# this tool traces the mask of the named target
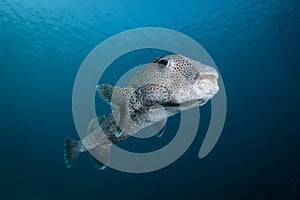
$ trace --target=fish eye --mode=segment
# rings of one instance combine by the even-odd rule
[[[153,63],[157,63],[158,64],[160,68],[165,68],[169,66],[169,58],[168,58],[164,56],[161,56],[157,58],[153,61]]]
[[[166,59],[161,59],[156,62],[158,63],[160,67],[164,68],[164,67],[168,66],[169,61]]]
[[[168,63],[168,61],[164,59],[162,59],[158,61],[158,64],[165,65],[169,64]]]

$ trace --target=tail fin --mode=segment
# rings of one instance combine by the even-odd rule
[[[64,145],[64,157],[67,167],[70,168],[72,166],[79,155],[80,153],[80,142],[75,140],[75,139],[70,138],[66,138]]]

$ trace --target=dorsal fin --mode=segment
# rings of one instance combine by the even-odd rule
[[[107,118],[104,116],[100,116],[98,117],[97,117],[91,120],[88,125],[87,131],[89,134],[93,132],[99,125],[99,123],[100,123]]]
[[[104,99],[104,100],[110,104],[117,106],[121,106],[124,98],[126,88],[122,88],[118,86],[114,86],[106,84],[101,84],[96,87],[97,90],[100,95],[100,97]]]

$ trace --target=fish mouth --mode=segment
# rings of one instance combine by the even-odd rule
[[[213,82],[213,87],[211,88],[207,94],[210,95],[214,95],[219,91],[219,87],[216,81],[214,84]]]

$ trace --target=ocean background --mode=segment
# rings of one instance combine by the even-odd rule
[[[293,200],[300,199],[300,93],[300,0],[227,0],[152,1],[56,0],[0,0],[0,86],[1,90],[0,111],[0,199],[28,199],[32,200],[49,199],[145,199],[262,200]],[[196,138],[191,146],[183,156],[171,165],[158,171],[142,174],[132,174],[121,172],[109,168],[99,172],[93,165],[87,155],[81,155],[72,169],[67,169],[63,157],[63,142],[66,137],[78,138],[72,115],[72,90],[77,71],[84,59],[95,46],[109,37],[128,29],[150,27],[163,27],[179,31],[193,38],[205,48],[218,66],[226,88],[227,100],[227,115],[225,125],[219,141],[211,153],[203,159],[198,159],[198,152],[209,124],[210,110],[210,102],[201,108],[200,128]],[[100,82],[114,84],[122,74],[136,65],[151,61],[164,52],[148,49],[129,53],[121,57],[108,68]],[[120,145],[133,151],[147,150],[165,145],[175,136],[180,116],[170,117],[164,137],[144,140],[131,140]],[[95,95],[98,113],[109,114],[109,106]]]

